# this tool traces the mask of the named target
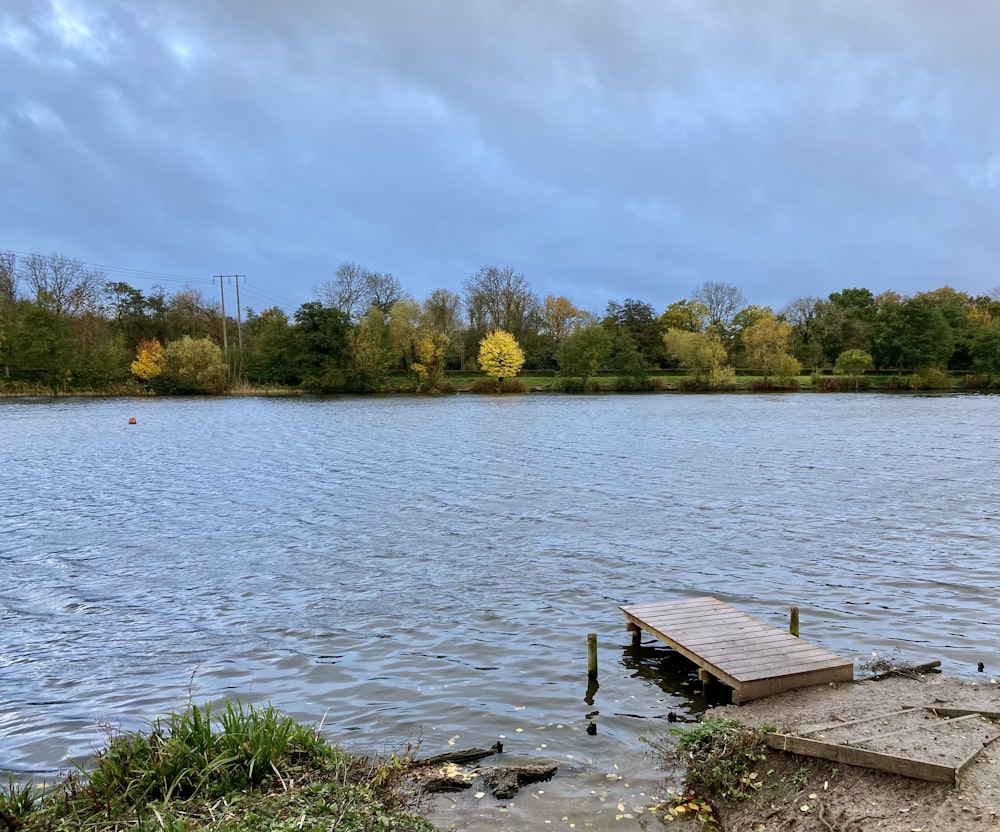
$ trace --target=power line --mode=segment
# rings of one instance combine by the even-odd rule
[[[200,277],[102,264],[72,258],[85,267],[102,271],[106,276],[139,279],[152,283],[165,282],[204,286],[217,284],[217,277]],[[295,308],[300,304],[280,295],[247,283],[245,275],[239,275],[243,280],[243,292],[271,304]],[[45,257],[49,255],[8,248],[0,247],[0,251],[8,251],[20,257]]]
[[[149,280],[162,280],[195,283],[210,284],[214,283],[214,278],[208,278],[159,272],[100,264],[72,258],[83,265],[92,268],[100,270],[106,274],[125,275],[143,278]],[[49,256],[36,252],[30,252],[9,248],[4,248],[0,250],[8,251],[22,257],[44,257]]]

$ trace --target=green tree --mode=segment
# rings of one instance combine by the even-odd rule
[[[667,331],[663,337],[668,354],[682,367],[695,384],[704,387],[713,387],[713,379],[717,379],[726,366],[727,352],[717,331],[698,332],[674,328]]]
[[[973,333],[969,314],[975,307],[973,299],[969,294],[956,290],[948,285],[931,291],[918,293],[913,297],[914,301],[926,304],[939,310],[946,320],[951,331],[952,352],[947,361],[947,367],[958,370],[968,370],[972,367],[971,340]]]
[[[756,305],[747,305],[734,315],[728,329],[728,336],[725,340],[729,356],[730,363],[735,366],[746,366],[753,363],[748,356],[744,339],[744,332],[765,319],[772,318],[773,313],[770,307],[763,307]]]
[[[222,334],[221,310],[215,305],[207,301],[200,290],[189,287],[185,287],[165,299],[165,308],[164,312],[166,335],[167,340],[172,341],[179,339],[184,335],[188,335],[195,339],[209,338],[220,339]]]
[[[158,389],[164,389],[172,393],[194,393],[215,394],[223,392],[227,384],[228,370],[220,347],[208,338],[194,338],[186,335],[168,344],[164,349],[162,359],[162,373],[156,381]]]
[[[819,298],[806,296],[795,299],[781,310],[780,317],[789,322],[792,328],[790,343],[792,353],[803,365],[819,370],[824,364],[824,350],[817,324],[819,307],[822,302]]]
[[[15,327],[9,339],[8,360],[11,378],[58,388],[63,388],[74,375],[77,368],[77,360],[69,319],[40,304],[30,303],[23,305]]]
[[[524,363],[525,359],[524,353],[515,338],[511,333],[501,330],[495,330],[484,337],[480,343],[478,362],[482,371],[488,376],[495,379],[501,383],[506,379],[517,375]]]
[[[860,349],[853,349],[845,351],[838,356],[834,370],[838,374],[853,378],[855,390],[859,389],[863,374],[874,367],[874,358],[867,352]]]
[[[599,324],[595,323],[588,326],[578,327],[561,339],[557,354],[560,374],[564,378],[580,378],[582,387],[586,389],[588,379],[596,375],[609,359],[613,349],[613,338],[607,329]]]
[[[141,291],[123,282],[110,282],[104,285],[105,298],[113,333],[121,337],[130,350],[134,348],[138,343],[151,337],[151,329],[147,311],[146,299]]]
[[[1000,373],[1000,318],[982,321],[980,326],[973,327],[970,346],[972,361],[972,368],[978,373],[985,375],[991,385]]]
[[[372,306],[348,335],[351,373],[352,378],[349,386],[352,391],[363,392],[376,391],[383,388],[386,374],[393,362],[390,350],[389,325],[386,316],[378,306]]]
[[[630,366],[636,363],[633,353],[637,353],[643,366],[643,375],[651,367],[662,366],[666,359],[662,338],[663,332],[662,326],[651,304],[628,298],[621,302],[611,301],[607,306],[603,323],[621,339],[627,339],[634,349],[628,349],[623,346],[617,352],[622,358],[622,366]]]
[[[245,359],[245,371],[259,382],[292,385],[298,384],[302,379],[296,368],[296,355],[295,334],[287,314],[278,307],[272,307],[256,315],[251,311],[247,317],[247,328],[249,336]]]
[[[877,365],[885,368],[906,369],[945,368],[954,350],[954,339],[952,330],[940,308],[921,299],[889,297],[881,303],[872,331],[872,352]]]
[[[705,304],[698,301],[687,299],[670,304],[658,320],[663,333],[672,328],[693,332],[703,332],[708,325],[709,309]]]
[[[343,389],[348,361],[348,347],[347,343],[349,324],[347,316],[339,310],[324,306],[316,301],[302,304],[294,315],[293,339],[297,372],[305,389],[321,392],[335,392]]]
[[[396,302],[390,312],[388,326],[388,346],[393,371],[407,373],[413,372],[412,367],[414,363],[418,363],[417,348],[423,314],[420,304],[413,299],[404,299]]]
[[[772,316],[767,316],[742,331],[742,340],[747,360],[752,368],[762,371],[765,380],[772,376],[781,381],[790,381],[801,371],[801,363],[790,354],[791,325],[786,321],[780,320]]]

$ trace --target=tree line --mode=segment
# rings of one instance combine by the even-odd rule
[[[613,375],[620,389],[649,389],[652,374],[669,370],[689,389],[731,389],[738,373],[757,376],[768,387],[794,387],[801,373],[811,373],[835,387],[860,386],[869,369],[932,383],[944,373],[964,372],[973,384],[991,387],[1000,371],[1000,297],[973,296],[948,286],[907,296],[891,291],[875,295],[866,288],[846,288],[825,298],[799,297],[780,310],[749,304],[737,286],[707,281],[661,311],[641,299],[610,300],[601,314],[581,309],[567,296],[536,296],[524,275],[506,267],[484,266],[465,280],[459,292],[438,288],[421,301],[407,294],[398,278],[345,262],[290,316],[278,306],[224,320],[220,306],[189,286],[171,294],[159,286],[146,293],[73,259],[55,254],[20,257],[0,250],[0,382],[6,390],[219,392],[235,385],[289,387],[315,392],[373,392],[397,389],[448,390],[448,372],[485,372],[499,381],[522,370],[558,375],[566,385],[585,389],[601,374]],[[226,352],[222,350],[224,326],[230,335]]]

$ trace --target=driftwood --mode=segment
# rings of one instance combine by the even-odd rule
[[[502,743],[498,742],[488,749],[480,748],[468,748],[439,754],[416,761],[417,766],[439,765],[447,763],[464,764],[473,763],[485,758],[502,752],[503,748]]]
[[[477,779],[481,779],[491,791],[494,797],[501,800],[513,797],[522,786],[550,779],[558,769],[557,765],[548,763],[500,766],[483,769],[467,768],[483,759],[502,752],[502,744],[498,742],[490,748],[466,748],[434,755],[417,761],[415,767],[421,790],[426,793],[434,793],[469,789]],[[467,766],[464,770],[458,766]]]
[[[554,764],[539,764],[537,765],[511,766],[491,769],[484,772],[483,777],[484,781],[491,790],[494,797],[498,799],[511,799],[522,786],[548,780],[556,773],[558,766]]]

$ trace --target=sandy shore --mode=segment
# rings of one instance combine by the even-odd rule
[[[986,746],[964,772],[958,788],[781,752],[771,751],[758,769],[763,786],[753,801],[717,807],[726,832],[830,832],[869,832],[958,832],[1000,829],[1000,744],[999,740]],[[511,801],[497,801],[477,786],[465,792],[437,796],[430,807],[429,819],[441,828],[497,832],[558,829],[633,830],[658,827],[648,808],[664,798],[668,785],[678,786],[679,775],[657,770],[654,758],[639,748],[622,770],[565,765],[550,782],[526,787]],[[788,733],[807,726],[854,720],[906,706],[948,707],[1000,712],[1000,686],[987,678],[977,684],[932,674],[913,678],[898,677],[808,688],[738,706],[712,708],[705,716],[738,720],[752,726],[769,725]],[[669,827],[681,831],[685,826],[673,822]]]

